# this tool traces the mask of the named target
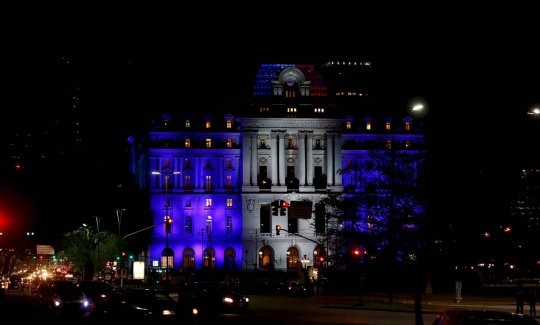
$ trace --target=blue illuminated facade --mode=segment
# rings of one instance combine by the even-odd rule
[[[297,270],[303,266],[316,266],[316,256],[322,252],[316,243],[312,216],[296,216],[287,209],[275,215],[273,207],[283,201],[290,205],[305,200],[315,205],[327,191],[342,192],[358,186],[351,176],[337,174],[343,168],[362,165],[371,149],[387,149],[390,141],[400,150],[416,151],[425,149],[423,134],[414,120],[405,114],[395,118],[375,109],[364,89],[356,89],[349,79],[346,92],[339,92],[339,84],[331,85],[336,92],[328,95],[323,72],[313,64],[262,64],[256,75],[251,103],[224,108],[205,107],[203,102],[182,107],[157,117],[143,137],[132,137],[132,169],[141,187],[148,189],[156,226],[150,248],[144,253],[152,270],[162,270],[168,264],[172,272],[207,269],[239,271]],[[335,97],[342,96],[362,97],[363,101],[340,103]],[[361,65],[364,69],[370,64],[343,63],[340,67],[347,71]],[[171,234],[167,234],[163,222],[168,215],[173,219]],[[337,64],[327,64],[329,73],[335,74]],[[278,237],[275,231],[277,224],[284,229]]]

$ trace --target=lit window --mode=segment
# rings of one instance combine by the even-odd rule
[[[208,174],[205,178],[205,190],[211,190],[212,188],[211,176],[209,175]]]
[[[391,149],[392,147],[392,140],[386,140],[386,147],[387,149]]]
[[[411,123],[407,122],[405,124],[405,129],[406,131],[410,131],[410,124]]]
[[[190,139],[185,139],[185,146],[186,148],[190,148]]]
[[[209,120],[207,120],[205,126],[206,124],[206,128],[211,128],[211,121]]]
[[[269,108],[267,107],[261,107],[260,110],[260,112],[269,112]]]
[[[410,140],[406,140],[405,143],[405,147],[407,148],[411,148],[411,141]]]
[[[287,108],[287,112],[295,112],[298,110],[295,108]]]
[[[226,123],[226,128],[230,129],[231,127],[232,129],[232,121],[231,120],[227,120]]]
[[[206,233],[207,235],[211,235],[212,233],[212,218],[211,216],[207,216],[206,221]]]
[[[226,206],[228,207],[232,207],[233,203],[232,205],[232,199],[228,198],[226,202]]]
[[[190,120],[188,119],[189,120],[185,120],[185,126],[186,128],[190,128]]]
[[[352,126],[351,122],[349,121],[347,121],[346,124],[346,129],[349,129],[350,130]]]
[[[232,182],[232,176],[228,175],[226,177],[225,189],[229,190],[233,189]]]
[[[211,148],[211,139],[206,139],[206,143],[204,144],[206,144],[206,148]]]
[[[190,216],[186,216],[185,221],[185,233],[187,234],[191,234],[192,232],[192,218]]]
[[[184,189],[189,190],[191,189],[191,184],[190,179],[191,179],[190,175],[185,175],[184,178]]]
[[[391,122],[386,122],[385,126],[386,130],[391,130]]]
[[[316,113],[324,113],[324,108],[315,108],[314,111]]]
[[[162,268],[166,268],[167,266],[170,268],[172,268],[174,264],[174,256],[169,255],[168,257],[166,253],[162,253],[162,254],[166,254],[161,256],[161,261],[162,265],[161,266]],[[168,263],[167,260],[167,256],[168,258]]]
[[[206,199],[206,207],[211,207],[212,205],[212,199]]]
[[[366,125],[366,130],[371,130],[371,122],[367,122]]]
[[[232,216],[227,216],[227,218],[226,223],[227,221],[226,228],[226,233],[232,233],[233,227],[232,220]]]
[[[232,148],[232,139],[227,139],[227,148]]]

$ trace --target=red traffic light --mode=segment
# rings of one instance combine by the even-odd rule
[[[318,258],[320,259],[319,260],[320,262],[324,262],[325,258],[322,256]]]
[[[361,253],[359,249],[355,249],[353,252],[354,255],[360,255],[360,253]]]
[[[124,252],[122,252],[122,256],[125,257],[126,255],[126,253]]]

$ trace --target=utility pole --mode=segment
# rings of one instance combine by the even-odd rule
[[[120,271],[119,276],[120,274],[120,287],[123,287],[123,259],[121,249],[121,245],[119,245],[119,256],[120,258],[118,267],[117,267]],[[122,238],[121,235],[121,222],[122,214],[127,210],[125,209],[116,209],[117,216],[118,222],[118,230],[119,238],[120,242]]]

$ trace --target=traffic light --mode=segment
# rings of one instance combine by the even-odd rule
[[[324,263],[325,261],[325,257],[324,256],[320,256],[319,258],[319,262]]]
[[[361,253],[359,248],[355,248],[354,250],[353,248],[353,255],[356,256],[360,256]]]
[[[280,202],[280,216],[286,216],[286,210],[289,205],[290,204],[286,201],[282,200],[278,201]]]
[[[278,201],[275,201],[271,203],[272,209],[272,214],[273,216],[277,216],[278,214]]]
[[[26,235],[29,236],[33,236],[36,234],[33,232],[26,232]]]
[[[121,256],[122,254],[122,257],[124,257],[126,256],[126,252],[122,252]]]
[[[276,236],[279,236],[280,234],[281,226],[280,225],[276,225]]]
[[[165,226],[165,230],[167,234],[170,234],[171,233],[172,223],[173,219],[169,216],[166,217]]]

